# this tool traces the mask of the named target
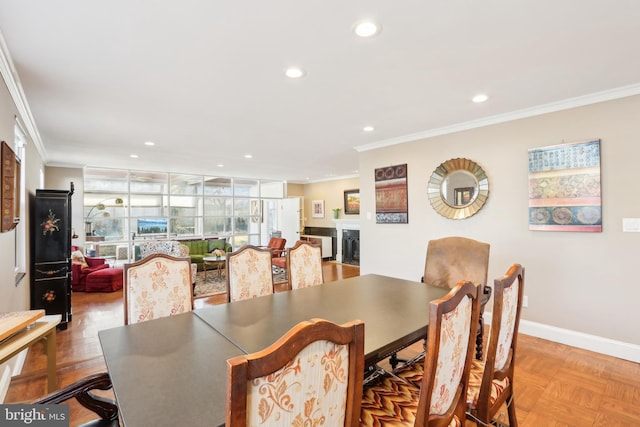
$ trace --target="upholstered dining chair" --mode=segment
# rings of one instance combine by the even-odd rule
[[[482,355],[484,332],[483,312],[491,294],[491,288],[487,286],[490,244],[467,238],[454,236],[428,241],[424,273],[422,280],[425,283],[447,288],[452,288],[461,280],[470,281],[475,284],[481,286],[482,291],[479,324],[476,342],[476,358],[481,359]]]
[[[467,419],[474,421],[477,425],[488,426],[503,404],[506,402],[510,427],[517,427],[517,422],[513,389],[517,337],[524,289],[524,268],[519,264],[513,264],[503,276],[494,280],[493,295],[493,307],[490,334],[484,361],[474,360],[472,364],[467,397],[468,410]]]
[[[290,289],[297,289],[322,284],[324,281],[323,275],[321,247],[305,241],[297,241],[295,245],[287,251],[286,257],[287,261],[288,280]]]
[[[108,373],[105,372],[87,377],[52,393],[32,403],[45,405],[54,404],[60,404],[74,398],[83,406],[101,417],[101,418],[84,423],[80,427],[115,427],[119,426],[118,415],[118,408],[114,400],[103,397],[91,392],[95,390],[108,390],[112,388],[112,384]]]
[[[250,245],[246,245],[237,250],[226,255],[227,269],[226,279],[227,291],[227,301],[232,302],[257,297],[274,293],[273,277],[271,263],[272,254],[271,250]]]
[[[157,253],[148,256],[134,263],[124,265],[124,308],[125,324],[130,324],[191,311],[193,307],[193,296],[191,272],[191,260],[187,258],[180,258]]]
[[[479,287],[468,281],[459,283],[444,298],[430,302],[427,348],[424,361],[424,365],[418,362],[404,366],[392,374],[381,377],[370,386],[365,387],[361,406],[361,426],[378,426],[383,425],[406,426],[463,426],[465,421],[466,401],[469,372],[473,358],[475,334],[478,323],[479,309]]]
[[[354,426],[358,426],[364,369],[364,322],[357,320],[341,325],[320,319],[311,319],[295,326],[277,341],[262,351],[229,359],[227,363],[227,398],[226,427],[263,426]]]

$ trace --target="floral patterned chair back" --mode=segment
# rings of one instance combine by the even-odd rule
[[[298,324],[274,344],[259,352],[227,360],[227,400],[226,427],[255,426],[357,426],[359,422],[360,406],[364,369],[364,322],[354,321],[340,326],[325,320],[313,319]]]
[[[324,282],[323,276],[321,246],[313,245],[308,242],[299,241],[287,252],[288,266],[287,270],[290,289],[295,289],[318,285]]]
[[[271,250],[260,248],[251,245],[247,245],[234,252],[227,253],[226,257],[227,265],[226,284],[227,282],[227,301],[231,302],[272,294],[274,290],[271,259],[272,255]]]
[[[164,254],[152,254],[132,264],[124,264],[124,300],[125,324],[130,324],[191,311],[193,307],[191,269],[191,263],[189,258],[179,258]]]
[[[465,421],[467,386],[471,365],[474,355],[474,345],[479,313],[479,287],[469,282],[461,282],[444,297],[430,303],[427,348],[423,365],[418,363],[407,365],[365,389],[363,396],[361,414],[361,426],[373,426],[391,424],[397,426],[464,426]]]
[[[494,296],[491,329],[484,361],[475,360],[472,364],[467,401],[470,419],[477,420],[484,424],[488,424],[498,412],[506,401],[510,426],[517,426],[513,388],[513,381],[517,338],[523,294],[524,282],[524,268],[519,264],[513,264],[505,275],[494,280],[493,292]]]

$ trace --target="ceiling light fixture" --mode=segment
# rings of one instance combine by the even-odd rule
[[[143,145],[150,146],[155,146],[155,143],[151,141],[147,141],[143,143],[145,144]]]
[[[473,102],[476,103],[480,103],[484,102],[488,100],[488,96],[485,94],[476,94],[472,99]]]
[[[286,68],[285,75],[288,77],[294,79],[303,77],[306,73],[301,69],[297,67],[291,67],[287,69]]]
[[[250,154],[245,154],[244,157],[248,159],[250,159],[254,157]]]
[[[358,36],[363,38],[367,38],[372,37],[378,34],[381,30],[381,26],[372,21],[363,21],[356,24],[354,28],[354,33]]]
[[[375,130],[376,129],[372,126],[365,126],[364,128],[363,126],[363,131],[367,132],[371,132]]]
[[[218,163],[217,167],[221,168],[225,166],[223,164],[219,164]]]
[[[132,154],[128,157],[133,158],[137,158],[140,157],[136,154]]]

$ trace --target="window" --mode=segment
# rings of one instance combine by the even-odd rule
[[[16,286],[26,272],[26,223],[25,218],[26,214],[25,167],[21,167],[19,181],[19,195],[20,205],[19,209],[20,215],[20,221],[14,229],[15,233],[15,239],[14,262],[16,278]],[[17,119],[14,126],[14,152],[18,160],[24,165],[26,137]]]
[[[272,203],[266,204],[267,199],[281,199],[284,194],[284,182],[156,172],[86,168],[84,172],[84,206],[86,251],[95,250],[96,255],[114,256],[118,259],[131,259],[136,250],[124,250],[133,248],[138,241],[148,239],[194,239],[218,236],[226,239],[236,248],[248,243],[260,245],[268,230],[274,229]],[[269,218],[263,215],[263,206],[269,206]],[[265,218],[271,219],[268,223]]]

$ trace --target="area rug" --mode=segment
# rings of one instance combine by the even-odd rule
[[[214,295],[226,293],[226,276],[223,274],[218,277],[218,272],[214,270],[207,272],[206,283],[205,280],[205,275],[203,271],[197,272],[194,292],[194,296],[197,297],[213,296]],[[274,284],[282,283],[287,281],[285,272],[279,272],[273,275]]]
[[[210,296],[225,293],[226,291],[225,275],[218,276],[218,272],[214,270],[215,271],[208,271],[205,283],[205,275],[203,271],[198,271],[196,277],[196,282],[194,292],[194,297],[199,297]]]

